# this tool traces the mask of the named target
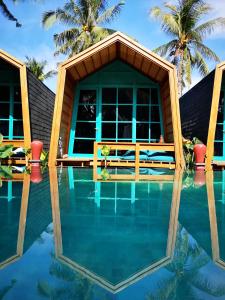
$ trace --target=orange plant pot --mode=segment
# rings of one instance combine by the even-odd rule
[[[195,163],[204,163],[205,161],[206,150],[206,146],[203,144],[197,144],[195,145],[193,150],[194,150],[195,159]]]
[[[34,163],[35,164],[31,164],[31,173],[30,178],[31,182],[36,183],[40,183],[43,179],[41,171],[41,167],[40,164]]]
[[[200,187],[205,185],[206,183],[206,177],[204,167],[196,167],[195,175],[194,179],[194,183],[196,187],[197,186]]]
[[[32,160],[40,160],[41,153],[43,149],[43,143],[41,141],[35,140],[34,141],[33,140],[31,144]]]

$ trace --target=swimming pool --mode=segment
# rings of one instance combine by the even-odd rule
[[[91,169],[67,168],[51,169],[43,175],[43,180],[37,184],[31,183],[29,175],[25,175],[24,180],[4,181],[0,190],[0,299],[88,299],[92,300],[105,299],[151,300],[158,299],[225,299],[225,172],[189,175],[176,172],[162,180],[134,182],[120,181],[93,181]]]

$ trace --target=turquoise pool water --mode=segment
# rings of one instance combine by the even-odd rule
[[[225,299],[225,172],[219,172],[191,175],[171,172],[165,181],[160,180],[135,182],[95,182],[92,178],[92,170],[88,169],[69,168],[51,169],[43,175],[43,179],[39,184],[32,183],[27,174],[24,180],[4,181],[0,190],[0,299],[6,300],[47,299],[123,300],[184,299]]]

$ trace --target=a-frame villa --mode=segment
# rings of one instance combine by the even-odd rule
[[[4,137],[3,144],[11,144],[17,147],[21,147],[30,148],[31,142],[32,140],[37,139],[43,141],[45,150],[49,149],[51,130],[53,112],[55,96],[53,92],[32,74],[25,64],[4,51],[0,49],[0,132]]]
[[[136,144],[140,143],[151,145],[150,150],[156,150],[158,159],[164,161],[161,153],[170,153],[170,158],[173,157],[173,167],[183,168],[184,164],[183,156],[179,106],[177,94],[176,71],[174,66],[118,31],[93,46],[67,60],[60,65],[54,114],[49,159],[50,166],[65,162],[72,164],[77,161],[93,161],[94,142],[117,143],[127,143],[129,150],[129,144]],[[115,155],[115,159],[120,159],[121,152],[117,151]]]

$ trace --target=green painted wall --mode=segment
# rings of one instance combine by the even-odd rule
[[[121,61],[118,60],[110,64],[93,74],[89,76],[85,79],[81,81],[79,85],[81,86],[86,85],[96,85],[101,84],[101,86],[104,85],[121,85],[119,84],[126,85],[146,85],[153,86],[157,87],[158,85],[159,84],[155,83],[148,78],[137,71],[133,68],[126,64]]]

